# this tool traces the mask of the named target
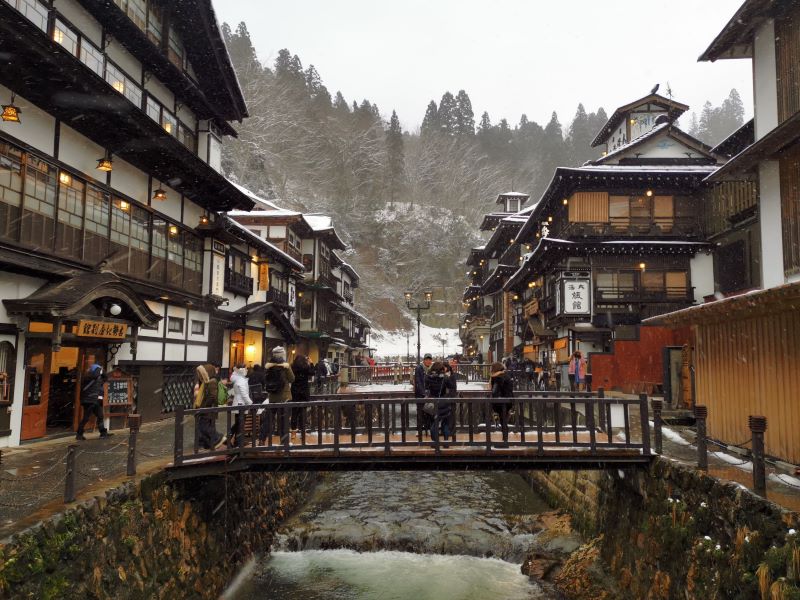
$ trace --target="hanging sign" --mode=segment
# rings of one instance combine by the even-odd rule
[[[575,279],[573,280],[565,280],[563,283],[563,295],[562,314],[571,315],[587,315],[591,313],[590,290],[591,288],[589,279]]]
[[[213,247],[213,251],[211,255],[211,268],[212,272],[211,285],[211,294],[218,297],[224,297],[224,291],[225,264],[226,258],[224,252],[224,245],[214,240]],[[221,254],[217,245],[221,246],[222,252]]]
[[[88,337],[108,339],[124,339],[127,331],[127,324],[114,322],[101,321],[81,320],[78,324],[76,335],[80,337]]]

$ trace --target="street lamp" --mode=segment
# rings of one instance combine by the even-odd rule
[[[421,320],[421,311],[430,309],[431,307],[432,291],[423,291],[424,298],[424,302],[413,300],[413,292],[407,290],[404,295],[407,307],[412,310],[415,310],[417,315],[417,364],[421,363],[421,340],[420,336]]]

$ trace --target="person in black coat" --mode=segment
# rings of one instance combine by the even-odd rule
[[[291,365],[295,378],[291,385],[291,398],[290,402],[310,402],[310,381],[314,373],[314,369],[311,365],[306,356],[298,354]],[[291,414],[291,438],[296,437],[298,427],[304,430],[305,426],[305,409],[301,408],[293,408]]]
[[[496,362],[491,365],[490,374],[490,386],[492,398],[511,398],[513,395],[513,382],[510,375],[506,370],[502,363]],[[510,401],[492,402],[492,410],[499,414],[503,439],[503,446],[508,446],[508,413],[511,406]],[[489,426],[487,417],[487,427]]]
[[[422,364],[418,364],[414,373],[413,389],[415,398],[424,398],[427,396],[426,375],[432,364],[432,356],[425,353]],[[417,413],[417,420],[418,426],[425,430],[429,429],[431,420],[429,415],[424,412],[424,403],[416,403]]]
[[[79,424],[76,434],[76,440],[85,440],[83,433],[87,422],[94,416],[99,430],[101,438],[109,437],[109,433],[105,427],[102,406],[104,394],[104,387],[105,378],[102,367],[98,364],[91,365],[81,381],[80,403],[83,410],[83,416]]]
[[[431,365],[425,379],[430,399],[439,399],[434,404],[434,411],[430,419],[431,438],[436,442],[440,430],[444,439],[451,437],[451,430],[452,402],[444,401],[440,399],[454,397],[453,381],[446,369],[446,365],[441,362],[436,362]]]
[[[315,368],[316,384],[316,389],[317,393],[321,393],[325,380],[328,375],[328,370],[323,358],[320,358]]]

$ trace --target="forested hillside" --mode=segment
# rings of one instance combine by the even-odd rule
[[[514,125],[504,118],[494,121],[486,111],[477,117],[466,90],[445,91],[439,101],[431,100],[419,131],[402,131],[397,114],[389,107],[378,107],[367,99],[349,100],[340,92],[330,92],[312,64],[305,67],[299,57],[281,49],[273,65],[261,65],[258,60],[244,22],[233,31],[224,23],[223,30],[251,115],[239,128],[239,138],[226,144],[222,163],[227,175],[248,188],[289,208],[332,215],[339,230],[354,250],[347,258],[363,277],[358,299],[366,312],[384,330],[406,326],[400,307],[404,289],[434,288],[435,308],[425,319],[433,325],[454,326],[464,284],[465,258],[469,247],[482,243],[477,227],[483,214],[493,208],[497,193],[511,190],[529,193],[535,202],[559,165],[579,165],[599,154],[589,144],[608,117],[602,107],[591,113],[580,103],[567,126],[562,125],[555,111],[544,127],[522,115]],[[720,114],[709,105],[702,115],[709,135]]]

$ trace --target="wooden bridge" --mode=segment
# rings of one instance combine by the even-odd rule
[[[345,470],[602,469],[614,466],[645,465],[652,459],[648,399],[643,395],[635,399],[606,398],[601,390],[597,393],[522,392],[508,399],[489,398],[484,391],[461,392],[457,398],[425,399],[412,398],[406,391],[316,396],[309,402],[177,410],[175,416],[175,449],[173,462],[168,468],[169,477],[175,479],[253,471],[302,470]],[[244,424],[245,434],[217,450],[204,451],[199,448],[198,416],[205,414],[216,414],[218,431],[229,431],[238,416]],[[421,402],[450,403],[452,410],[450,424],[455,438],[432,438],[415,416]],[[503,404],[509,412],[509,436],[505,444],[500,427],[493,424]],[[305,421],[295,437],[281,433],[290,431],[292,409]],[[259,426],[264,422],[265,438],[259,441]]]

